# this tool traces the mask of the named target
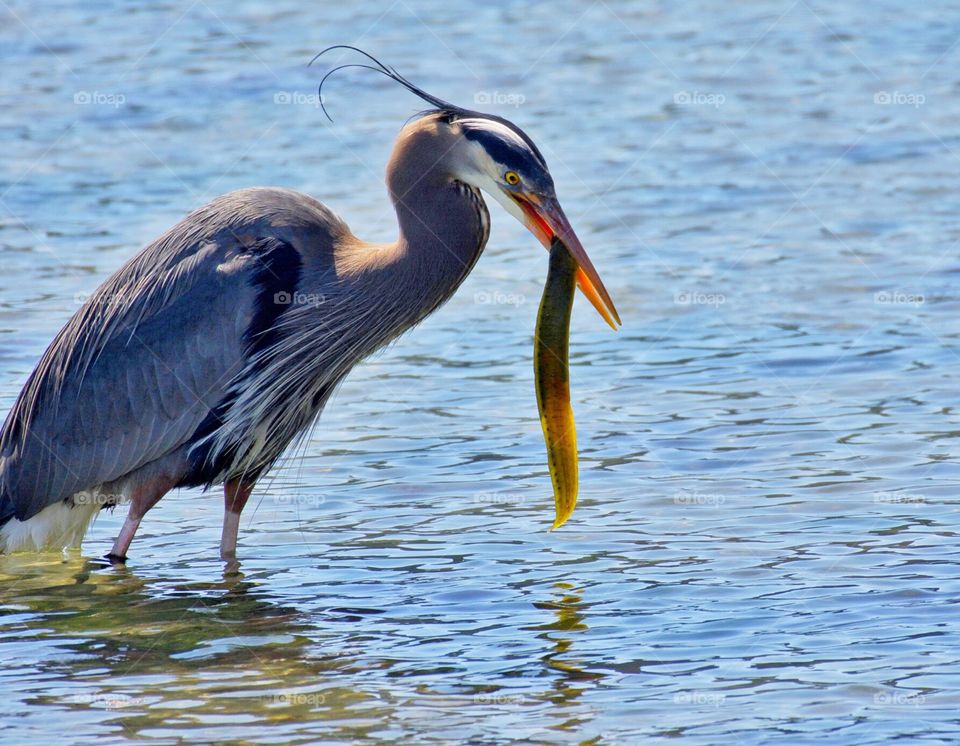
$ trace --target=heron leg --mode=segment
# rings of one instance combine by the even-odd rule
[[[125,522],[110,552],[106,557],[111,563],[124,563],[127,558],[127,552],[143,517],[166,493],[176,485],[176,480],[164,477],[151,480],[139,485],[134,489]]]
[[[240,515],[254,487],[254,482],[245,482],[239,479],[234,479],[225,483],[224,490],[225,511],[220,549],[220,555],[223,560],[230,560],[235,559]]]

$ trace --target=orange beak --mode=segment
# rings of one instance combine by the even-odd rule
[[[511,196],[521,208],[526,218],[525,225],[538,239],[545,248],[549,251],[555,237],[563,243],[578,265],[577,276],[577,285],[605,321],[615,330],[622,323],[612,300],[589,257],[565,215],[558,201],[553,198],[542,199],[535,195],[527,193],[520,195],[511,193]]]

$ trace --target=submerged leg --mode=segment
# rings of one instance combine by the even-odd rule
[[[240,515],[254,487],[254,482],[244,482],[238,479],[225,482],[224,489],[225,510],[220,550],[221,558],[225,560],[235,559]]]
[[[113,563],[122,563],[126,561],[127,552],[143,517],[166,493],[176,485],[176,481],[170,478],[160,477],[146,482],[136,487],[133,492],[129,509],[123,526],[110,552],[105,557]]]

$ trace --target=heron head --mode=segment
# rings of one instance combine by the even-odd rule
[[[511,122],[503,118],[462,108],[428,93],[368,53],[349,45],[335,45],[324,50],[313,59],[335,49],[350,50],[361,55],[374,64],[354,63],[340,65],[327,72],[320,84],[320,99],[324,112],[322,92],[323,84],[334,73],[344,68],[360,67],[385,75],[434,107],[422,115],[421,122],[428,118],[446,137],[440,138],[441,158],[433,165],[445,168],[454,179],[485,191],[529,229],[549,251],[555,238],[562,242],[578,265],[577,284],[603,318],[615,329],[620,322],[616,309],[596,270],[564,213],[556,196],[552,177],[541,153],[529,136]]]
[[[559,238],[579,265],[578,282],[581,289],[604,319],[614,328],[619,321],[617,311],[597,272],[565,214],[556,195],[553,179],[543,156],[531,139],[517,126],[505,119],[473,112],[443,112],[458,136],[450,158],[450,167],[455,178],[482,190],[499,202],[505,210],[527,227],[545,248],[549,250],[555,238]]]

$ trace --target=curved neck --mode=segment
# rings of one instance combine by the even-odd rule
[[[389,278],[405,295],[404,302],[417,306],[417,321],[448,299],[466,277],[481,254],[489,234],[489,216],[479,190],[454,179],[448,161],[456,146],[447,133],[426,122],[421,126],[408,129],[399,137],[387,168],[387,186],[399,223],[399,239],[392,248],[396,260]]]
[[[489,225],[487,210],[478,190],[455,180],[446,159],[456,146],[446,134],[426,122],[409,126],[401,133],[387,168],[386,182],[399,224],[399,236],[397,242],[383,245],[370,244],[351,236],[341,243],[337,253],[338,274],[353,288],[345,302],[355,304],[355,316],[375,316],[378,341],[382,343],[417,323],[452,296],[477,261],[487,240]]]
[[[445,184],[419,183],[400,196],[391,188],[391,196],[396,211],[399,227],[398,250],[416,274],[425,295],[452,294],[473,267],[486,243],[489,227],[488,213],[479,191],[457,182],[450,181]]]

